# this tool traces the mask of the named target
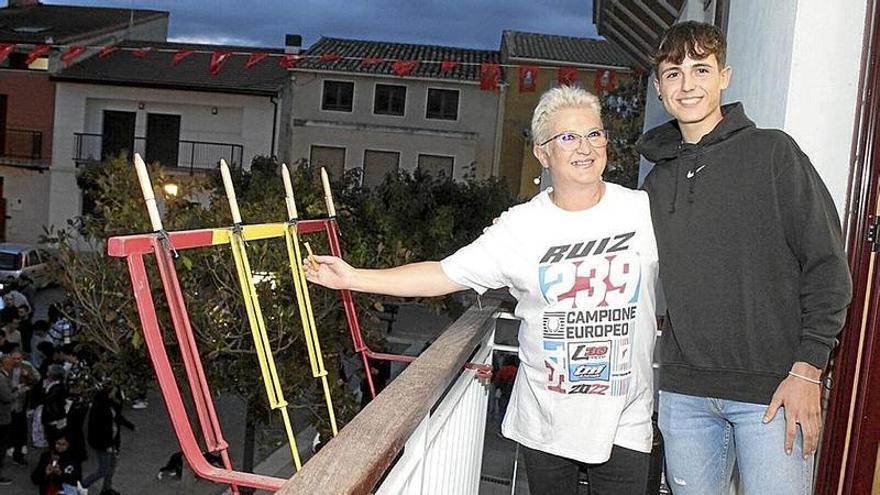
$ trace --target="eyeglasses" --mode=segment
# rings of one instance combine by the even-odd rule
[[[608,143],[608,131],[604,129],[594,129],[583,135],[572,132],[564,132],[554,136],[539,145],[543,146],[554,140],[560,148],[565,151],[573,151],[579,148],[583,139],[586,139],[592,148],[604,148]]]

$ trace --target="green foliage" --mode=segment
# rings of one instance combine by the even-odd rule
[[[606,181],[619,184],[631,188],[637,187],[640,156],[636,148],[636,142],[641,135],[644,119],[645,76],[635,76],[631,80],[619,85],[611,91],[603,94],[603,119],[606,127],[610,132],[610,138],[608,163],[604,175]]]
[[[151,231],[133,167],[121,156],[81,172],[80,181],[91,203],[91,211],[60,231],[47,232],[46,241],[58,245],[57,275],[73,306],[82,341],[94,351],[98,372],[119,384],[129,386],[154,380],[147,361],[125,261],[103,255],[107,237]],[[384,267],[418,260],[439,259],[476,238],[487,224],[513,202],[500,180],[457,183],[404,172],[389,176],[382,185],[372,190],[359,187],[358,170],[348,172],[334,190],[345,258],[355,266]],[[179,251],[175,264],[192,326],[212,390],[216,393],[234,393],[248,400],[253,416],[263,423],[274,417],[268,406],[229,245]],[[249,241],[247,250],[252,270],[264,280],[256,286],[280,377],[289,404],[313,412],[314,422],[324,429],[328,420],[319,381],[311,376],[284,240]],[[232,219],[217,171],[202,175],[181,175],[155,166],[150,169],[154,184],[176,183],[178,196],[163,198],[157,190],[166,231],[229,226]],[[343,423],[358,410],[337,378],[340,361],[353,352],[341,305],[337,293],[310,285],[311,300],[338,416]],[[278,164],[268,158],[255,158],[249,172],[235,171],[233,177],[244,224],[285,221],[286,217]],[[292,179],[300,218],[316,218],[327,216],[317,170],[302,162],[292,168]],[[147,263],[154,300],[171,359],[179,358],[165,299],[154,262],[148,256]],[[356,296],[366,341],[376,350],[384,346],[374,313],[382,301],[374,296]],[[304,236],[318,254],[329,252],[323,233]],[[434,307],[442,308],[445,301],[434,301]]]

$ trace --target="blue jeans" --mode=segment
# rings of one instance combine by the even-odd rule
[[[675,495],[728,495],[735,461],[740,475],[740,493],[747,495],[769,494],[780,495],[794,494],[807,495],[812,493],[814,456],[803,459],[803,437],[799,428],[791,455],[786,455],[784,449],[785,427],[784,411],[780,409],[772,422],[764,425],[762,420],[767,405],[678,394],[661,390],[659,401],[659,426],[664,438],[667,469],[667,482]]]
[[[84,479],[82,483],[83,487],[88,488],[98,480],[103,478],[102,491],[107,491],[112,489],[113,477],[115,473],[118,455],[116,451],[103,450],[97,451],[98,461],[98,469]]]

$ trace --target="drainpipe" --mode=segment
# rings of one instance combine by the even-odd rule
[[[503,128],[505,113],[506,91],[508,84],[499,84],[500,89],[498,95],[497,101],[496,118],[495,133],[493,147],[493,156],[491,172],[491,177],[498,178],[500,174],[500,165]]]
[[[270,97],[270,101],[273,105],[273,121],[271,141],[271,156],[274,157],[276,156],[276,134],[277,130],[278,110],[278,105],[277,94]]]

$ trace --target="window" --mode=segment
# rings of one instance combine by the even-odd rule
[[[363,181],[362,185],[365,187],[374,187],[380,185],[388,174],[397,171],[399,167],[400,153],[396,152],[365,150],[363,168]]]
[[[177,167],[179,163],[181,115],[147,113],[147,131],[145,151],[145,155],[148,163],[158,162],[167,167]]]
[[[0,269],[5,270],[16,270],[21,269],[22,265],[22,259],[20,255],[16,253],[12,253],[0,252]]]
[[[344,172],[345,164],[345,156],[346,152],[345,148],[337,147],[312,145],[310,152],[310,164],[313,166],[326,168],[329,177],[333,180],[340,180]]]
[[[426,119],[454,120],[458,120],[458,112],[459,90],[450,90],[429,88],[427,98]]]
[[[354,82],[334,81],[324,81],[322,104],[322,110],[352,112],[353,108],[353,100]]]
[[[38,255],[37,251],[31,251],[27,253],[25,267],[32,267],[40,264],[41,261]]]
[[[452,179],[454,161],[454,157],[450,156],[446,156],[425,154],[419,154],[418,159],[418,170],[428,175],[440,178]]]
[[[406,87],[394,85],[377,84],[375,88],[373,114],[403,116],[405,112]]]

